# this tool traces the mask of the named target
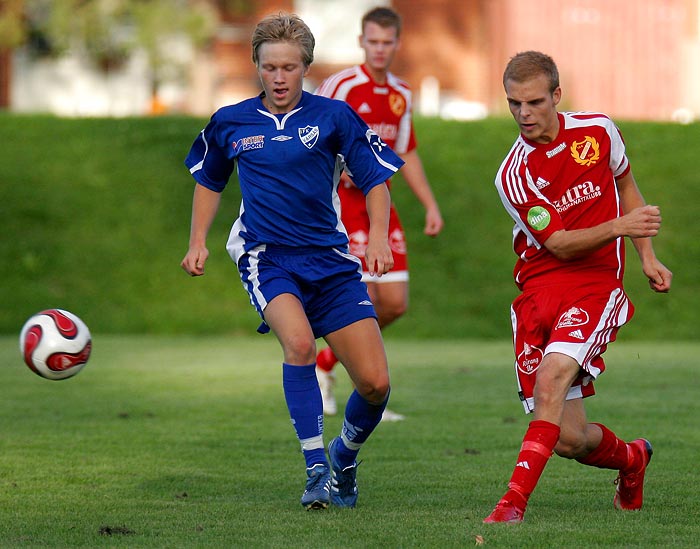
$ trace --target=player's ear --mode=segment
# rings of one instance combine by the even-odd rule
[[[558,105],[561,99],[562,92],[560,87],[557,87],[552,93],[553,100],[554,106]]]

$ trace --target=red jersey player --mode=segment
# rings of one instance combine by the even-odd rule
[[[631,318],[634,309],[623,289],[624,237],[630,237],[652,289],[660,293],[670,290],[672,273],[656,258],[650,238],[658,234],[661,222],[659,207],[646,205],[632,174],[622,137],[614,124],[606,115],[593,113],[559,113],[556,108],[562,96],[557,67],[548,55],[530,51],[515,55],[507,65],[503,79],[509,107],[521,133],[498,172],[495,182],[504,206],[514,220],[515,280],[521,292],[511,307],[519,395],[527,413],[534,414],[523,440],[507,490],[484,523],[522,522],[528,500],[552,452],[587,465],[619,471],[613,504],[617,509],[636,510],[642,507],[644,475],[653,451],[649,442],[642,438],[626,443],[603,424],[588,422],[582,398],[594,394],[593,381],[605,368],[603,353],[616,336],[618,329]]]
[[[443,220],[417,152],[412,117],[412,95],[408,85],[389,71],[392,60],[400,45],[401,18],[392,9],[380,7],[371,10],[362,17],[362,33],[359,38],[360,47],[364,50],[365,62],[332,75],[322,83],[316,93],[347,102],[364,120],[406,162],[401,171],[405,181],[426,210],[424,234],[435,237],[443,228]],[[363,261],[363,279],[366,283],[378,316],[379,327],[383,329],[405,313],[408,303],[408,269],[405,233],[393,204],[390,213],[389,240],[394,258],[394,269],[380,278],[370,277],[364,258],[369,232],[369,220],[361,191],[344,174],[338,190],[342,206],[341,211],[342,219],[349,236],[351,252]],[[322,391],[325,414],[334,415],[337,410],[333,391],[335,380],[333,369],[337,359],[330,348],[324,348],[317,357],[317,373]],[[403,420],[401,415],[386,409],[383,420]]]

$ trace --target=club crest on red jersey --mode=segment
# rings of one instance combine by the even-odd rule
[[[574,141],[570,148],[572,158],[579,164],[585,166],[589,166],[594,164],[600,159],[600,147],[596,139],[586,135],[582,141]]]
[[[393,114],[399,117],[403,115],[406,111],[406,103],[405,98],[400,94],[395,92],[391,92],[388,98],[390,108]]]

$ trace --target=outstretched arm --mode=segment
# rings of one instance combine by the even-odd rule
[[[429,236],[437,236],[443,228],[444,224],[439,207],[432,191],[431,187],[425,174],[421,160],[415,149],[400,156],[406,162],[401,169],[401,173],[410,189],[424,207],[426,211],[424,233]]]
[[[206,244],[206,238],[219,206],[221,195],[199,184],[196,184],[193,197],[192,216],[189,246],[188,251],[181,263],[181,267],[192,276],[200,276],[204,274],[204,266],[209,254]]]

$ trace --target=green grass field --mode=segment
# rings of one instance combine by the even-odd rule
[[[647,477],[645,506],[639,513],[621,513],[612,508],[614,472],[589,468],[555,457],[550,462],[532,498],[524,525],[481,525],[504,490],[527,422],[515,393],[510,344],[506,342],[388,340],[387,345],[393,380],[392,407],[408,416],[403,423],[381,424],[362,452],[358,478],[360,497],[357,509],[305,512],[298,503],[304,484],[303,462],[287,413],[281,387],[280,353],[275,338],[96,335],[91,363],[74,379],[52,383],[35,376],[21,363],[15,336],[0,337],[0,419],[0,547],[417,547],[458,548],[474,546],[479,535],[488,547],[696,547],[700,536],[697,459],[700,442],[697,370],[698,343],[630,342],[622,336],[606,354],[608,370],[597,384],[598,396],[588,400],[589,419],[609,424],[622,438],[648,437],[656,448]],[[338,433],[342,419],[333,416],[326,422],[326,440]],[[346,377],[339,374],[340,395],[350,391]]]

